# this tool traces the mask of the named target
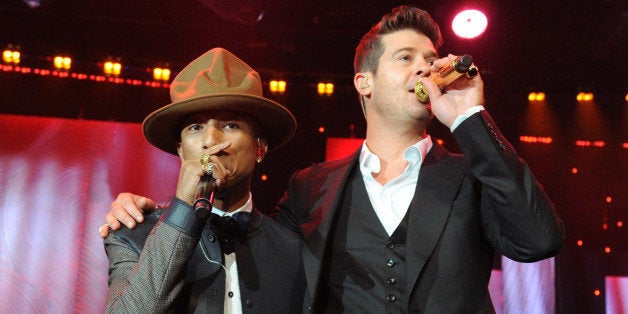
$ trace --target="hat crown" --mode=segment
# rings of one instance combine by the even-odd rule
[[[169,153],[177,155],[177,148],[176,144],[181,130],[177,129],[180,120],[187,115],[201,112],[226,110],[245,114],[256,119],[260,127],[260,136],[267,138],[271,150],[285,144],[294,134],[296,130],[296,120],[290,111],[281,105],[269,99],[263,98],[261,76],[244,62],[228,51],[222,48],[213,48],[188,64],[175,78],[170,87],[171,103],[154,111],[145,118],[142,127],[145,137],[152,145]]]
[[[178,102],[194,98],[201,97],[225,94],[232,94],[249,95],[259,97],[263,97],[262,90],[262,83],[259,74],[243,61],[228,51],[222,48],[214,48],[199,57],[186,66],[175,78],[171,84],[170,95],[172,102]]]

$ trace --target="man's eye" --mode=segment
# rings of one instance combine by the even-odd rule
[[[429,60],[427,63],[431,66],[434,64],[435,60]]]
[[[226,123],[225,126],[226,129],[237,129],[238,127],[238,125],[237,124],[233,122],[228,122],[230,123]]]
[[[193,131],[198,131],[202,129],[202,126],[199,124],[190,124],[192,125],[188,126],[188,130]]]
[[[406,61],[410,61],[411,59],[412,58],[408,55],[402,55],[404,56],[400,56],[399,60]]]

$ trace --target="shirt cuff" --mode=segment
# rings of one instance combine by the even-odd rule
[[[162,217],[163,222],[164,222],[183,233],[193,237],[198,237],[205,226],[208,215],[201,219],[194,211],[191,206],[175,197],[173,202]]]
[[[470,108],[462,114],[457,117],[452,124],[451,128],[450,126],[450,131],[453,133],[456,128],[464,121],[469,117],[474,114],[480,111],[485,109],[482,105],[478,105]]]

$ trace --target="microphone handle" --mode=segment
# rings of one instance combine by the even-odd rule
[[[478,74],[477,69],[472,64],[472,59],[469,55],[465,54],[454,59],[451,63],[446,65],[437,73],[433,73],[430,76],[437,85],[441,89],[450,84],[461,76],[466,74],[470,78]],[[429,100],[429,96],[424,88],[422,83],[418,82],[415,87],[415,94],[419,100],[425,103]]]
[[[204,217],[208,215],[211,211],[214,194],[214,183],[215,179],[209,174],[204,174],[201,178],[197,186],[197,190],[196,199],[193,205],[193,209],[200,217]]]

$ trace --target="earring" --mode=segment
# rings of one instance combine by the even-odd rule
[[[260,138],[257,138],[257,146],[256,154],[257,156],[256,161],[259,165],[262,162],[264,155],[265,152]]]

